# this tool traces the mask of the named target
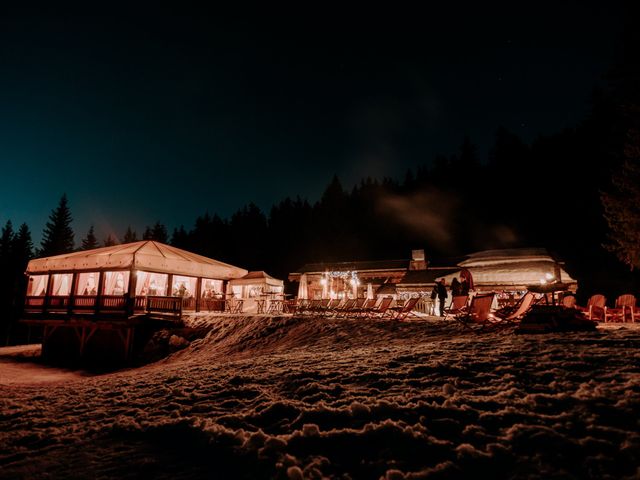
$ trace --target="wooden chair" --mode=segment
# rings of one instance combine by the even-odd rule
[[[577,306],[578,310],[582,311],[591,320],[604,321],[604,315],[606,303],[606,296],[599,294],[595,294],[590,297],[587,303],[587,307],[583,307]]]
[[[473,329],[487,329],[497,325],[490,316],[491,308],[495,297],[495,293],[475,295],[471,300],[467,311],[454,316],[454,319],[460,323],[466,328]]]
[[[617,297],[614,308],[604,308],[604,322],[635,322],[635,318],[638,314],[636,311],[636,297],[631,294],[624,294]]]
[[[565,295],[562,299],[562,306],[563,306],[567,308],[576,308],[576,297],[573,295]]]

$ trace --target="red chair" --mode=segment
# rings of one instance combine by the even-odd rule
[[[532,292],[527,292],[520,300],[515,307],[507,310],[502,309],[495,312],[491,315],[499,322],[504,322],[508,324],[512,324],[519,321],[522,316],[524,316],[535,302],[536,298],[535,294]]]
[[[469,295],[461,295],[459,296],[453,296],[449,307],[445,308],[445,319],[450,316],[461,314],[467,310],[469,301]]]
[[[496,322],[491,318],[490,314],[493,302],[495,297],[495,293],[490,293],[486,294],[479,294],[472,297],[467,311],[454,316],[454,319],[460,323],[466,328],[473,329],[487,329],[495,326],[500,322]]]
[[[407,300],[402,306],[392,307],[388,308],[392,313],[392,320],[402,320],[406,319],[410,315],[416,316],[412,312],[416,305],[420,299],[420,297],[414,297]]]
[[[600,294],[595,294],[590,297],[587,303],[587,307],[583,307],[577,306],[578,310],[582,311],[590,320],[603,321],[605,317],[606,299],[607,298]]]
[[[636,297],[631,294],[625,294],[619,296],[616,300],[615,307],[611,308],[604,307],[604,322],[635,322],[635,318],[638,314],[636,311]]]

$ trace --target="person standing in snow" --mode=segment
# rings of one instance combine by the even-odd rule
[[[439,303],[438,307],[439,315],[444,317],[444,312],[445,304],[447,297],[446,280],[443,278],[436,282],[436,283],[431,294],[431,297],[434,301],[437,297]]]
[[[451,284],[451,293],[453,297],[462,295],[461,290],[462,285],[458,279],[457,277],[454,277]]]

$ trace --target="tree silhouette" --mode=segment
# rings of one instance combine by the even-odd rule
[[[13,254],[17,262],[25,267],[20,269],[20,274],[25,269],[28,262],[33,256],[33,245],[30,230],[27,224],[23,223],[19,228],[18,233],[14,235],[13,246]]]
[[[123,244],[132,243],[138,241],[136,232],[132,230],[130,226],[128,226],[123,238]]]
[[[602,192],[601,197],[605,218],[609,227],[608,241],[605,245],[605,248],[615,254],[618,259],[629,267],[632,271],[640,266],[640,132],[636,130],[631,130],[624,151],[624,160],[619,170],[614,173],[611,180],[612,188],[609,192]]]
[[[176,247],[185,249],[189,248],[189,236],[182,224],[179,229],[175,227],[171,239],[171,245]]]
[[[107,238],[105,239],[103,243],[105,247],[107,247],[117,245],[117,240],[112,234],[108,234]]]
[[[153,227],[153,228],[147,226],[143,235],[143,240],[152,240],[157,241],[163,243],[168,243],[168,232],[166,226],[157,221]]]
[[[88,231],[86,237],[82,241],[81,250],[88,250],[98,248],[99,246],[97,239],[94,232],[94,227],[95,226],[91,225]]]
[[[8,220],[2,230],[0,237],[0,261],[4,262],[8,262],[12,255],[14,234],[11,220]]]
[[[60,200],[58,207],[52,211],[43,233],[43,237],[39,254],[41,256],[49,256],[72,252],[74,248],[74,233],[71,227],[72,217],[68,205],[67,195],[64,193]]]

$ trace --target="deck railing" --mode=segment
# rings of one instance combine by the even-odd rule
[[[37,316],[49,313],[58,315],[65,314],[92,315],[126,315],[130,310],[131,301],[127,295],[111,295],[99,296],[78,295],[74,296],[25,296],[24,313],[30,316]],[[180,297],[148,296],[138,296],[133,301],[134,312],[159,314],[162,316],[179,317],[182,312],[184,299]],[[191,308],[195,308],[195,299],[191,299]]]
[[[182,297],[149,296],[147,296],[146,313],[159,314],[165,316],[180,317],[182,313]]]

